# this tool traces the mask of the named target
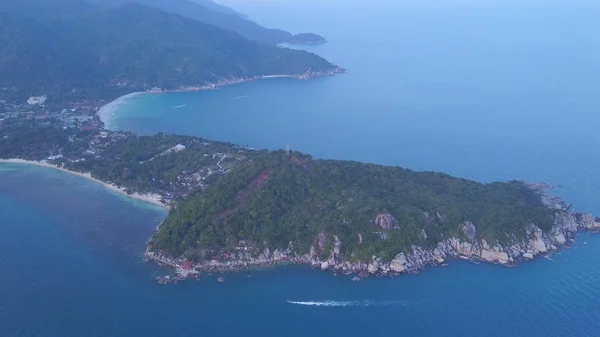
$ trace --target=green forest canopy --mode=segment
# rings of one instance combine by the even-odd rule
[[[250,162],[239,166],[213,185],[186,200],[176,209],[171,212],[152,242],[153,249],[163,251],[173,256],[185,256],[196,259],[204,259],[215,253],[230,251],[239,240],[251,241],[260,251],[266,247],[285,249],[290,241],[297,252],[306,253],[320,231],[326,233],[330,245],[334,234],[342,240],[342,253],[348,258],[368,259],[373,255],[389,258],[402,251],[409,252],[412,244],[431,248],[445,238],[462,236],[461,225],[466,220],[476,224],[479,239],[504,242],[512,235],[523,238],[527,224],[533,223],[547,231],[553,224],[553,213],[541,201],[540,196],[520,182],[483,184],[434,172],[415,172],[407,169],[347,161],[315,160],[297,153],[289,155],[279,151],[259,155]],[[374,223],[375,215],[388,211],[398,221],[395,229],[383,230]],[[358,233],[363,236],[363,243],[359,244]]]
[[[47,94],[51,96],[73,95],[88,98],[113,98],[115,90],[129,91],[149,89],[156,86],[168,89],[212,83],[225,79],[244,78],[267,75],[287,74],[294,75],[312,71],[328,71],[338,68],[324,59],[309,52],[278,47],[250,41],[233,32],[173,14],[135,4],[106,9],[75,0],[57,0],[52,2],[31,0],[3,0],[0,10],[0,88],[11,88],[26,95],[36,95]]]

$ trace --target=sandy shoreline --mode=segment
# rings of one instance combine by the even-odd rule
[[[98,110],[96,114],[97,114],[104,125],[105,128],[111,130],[112,127],[114,127],[111,123],[114,116],[114,112],[116,108],[128,99],[145,93],[146,92],[133,92],[128,94],[121,96],[114,100],[103,106]]]
[[[7,163],[18,164],[33,165],[42,167],[55,169],[60,171],[79,176],[86,179],[90,180],[102,185],[109,190],[131,198],[154,204],[168,210],[169,206],[163,203],[158,195],[134,193],[129,194],[122,189],[114,185],[102,181],[91,176],[91,173],[84,173],[68,170],[49,163],[45,161],[34,161],[19,159],[0,159],[0,163]]]

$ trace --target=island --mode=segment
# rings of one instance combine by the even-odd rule
[[[327,40],[322,36],[312,33],[299,33],[301,34],[296,34],[286,41],[286,43],[291,44],[322,44],[327,42]]]
[[[158,279],[162,284],[197,277],[204,272],[230,271],[292,263],[309,265],[321,270],[365,276],[416,273],[429,265],[440,265],[453,258],[510,265],[555,251],[569,244],[580,230],[594,231],[600,229],[600,220],[589,214],[574,213],[570,205],[548,194],[548,186],[517,181],[499,182],[485,184],[434,172],[416,172],[409,169],[349,161],[315,159],[299,152],[255,150],[244,146],[187,136],[162,134],[143,136],[103,129],[96,116],[90,115],[99,128],[72,123],[72,116],[65,112],[52,115],[21,111],[1,114],[0,135],[0,158],[42,164],[89,176],[130,195],[148,198],[169,208],[168,216],[147,243],[145,258],[174,269],[174,273]]]

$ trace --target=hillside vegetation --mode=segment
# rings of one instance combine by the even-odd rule
[[[308,41],[306,36],[302,34],[293,35],[292,33],[279,29],[274,29],[266,28],[250,20],[242,14],[236,12],[230,8],[220,5],[208,0],[195,1],[193,0],[86,0],[98,5],[121,6],[132,2],[189,18],[224,29],[232,31],[250,40],[274,45],[280,43],[297,43],[301,44]],[[311,39],[324,40],[324,38],[313,33]]]
[[[307,52],[276,47],[250,41],[235,33],[179,16],[136,4],[129,4],[122,7],[103,9],[79,1],[57,0],[52,2],[29,0],[3,0],[0,10],[0,88],[10,88],[25,95],[35,94],[74,95],[88,98],[98,96],[113,97],[115,91],[142,90],[157,87],[172,89],[184,86],[195,86],[233,79],[278,74],[299,75],[308,71],[317,72],[329,71],[338,68],[321,57]]]
[[[412,244],[430,248],[445,238],[463,236],[462,224],[469,220],[477,225],[477,238],[493,242],[504,242],[513,236],[524,237],[526,225],[533,223],[546,231],[553,225],[553,213],[540,201],[540,196],[519,182],[483,184],[434,172],[415,172],[407,169],[374,165],[348,161],[318,160],[297,153],[290,155],[280,151],[259,155],[226,174],[221,180],[186,200],[176,209],[171,212],[152,242],[152,248],[176,257],[184,255],[197,260],[208,258],[215,253],[231,251],[242,239],[260,249],[286,249],[290,243],[297,253],[306,253],[311,245],[318,247],[318,236],[322,231],[328,239],[336,235],[342,240],[343,256],[367,260],[373,255],[389,258],[402,251],[409,252]],[[322,251],[328,254],[332,243],[330,239]]]

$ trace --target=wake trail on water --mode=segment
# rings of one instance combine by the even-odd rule
[[[327,307],[360,307],[379,306],[402,305],[406,305],[409,303],[407,301],[397,300],[371,300],[337,301],[328,300],[322,301],[292,301],[288,300],[287,302],[291,304],[308,306]]]
[[[173,107],[173,109],[177,109],[182,108],[188,106],[184,104],[185,105],[178,105]]]

